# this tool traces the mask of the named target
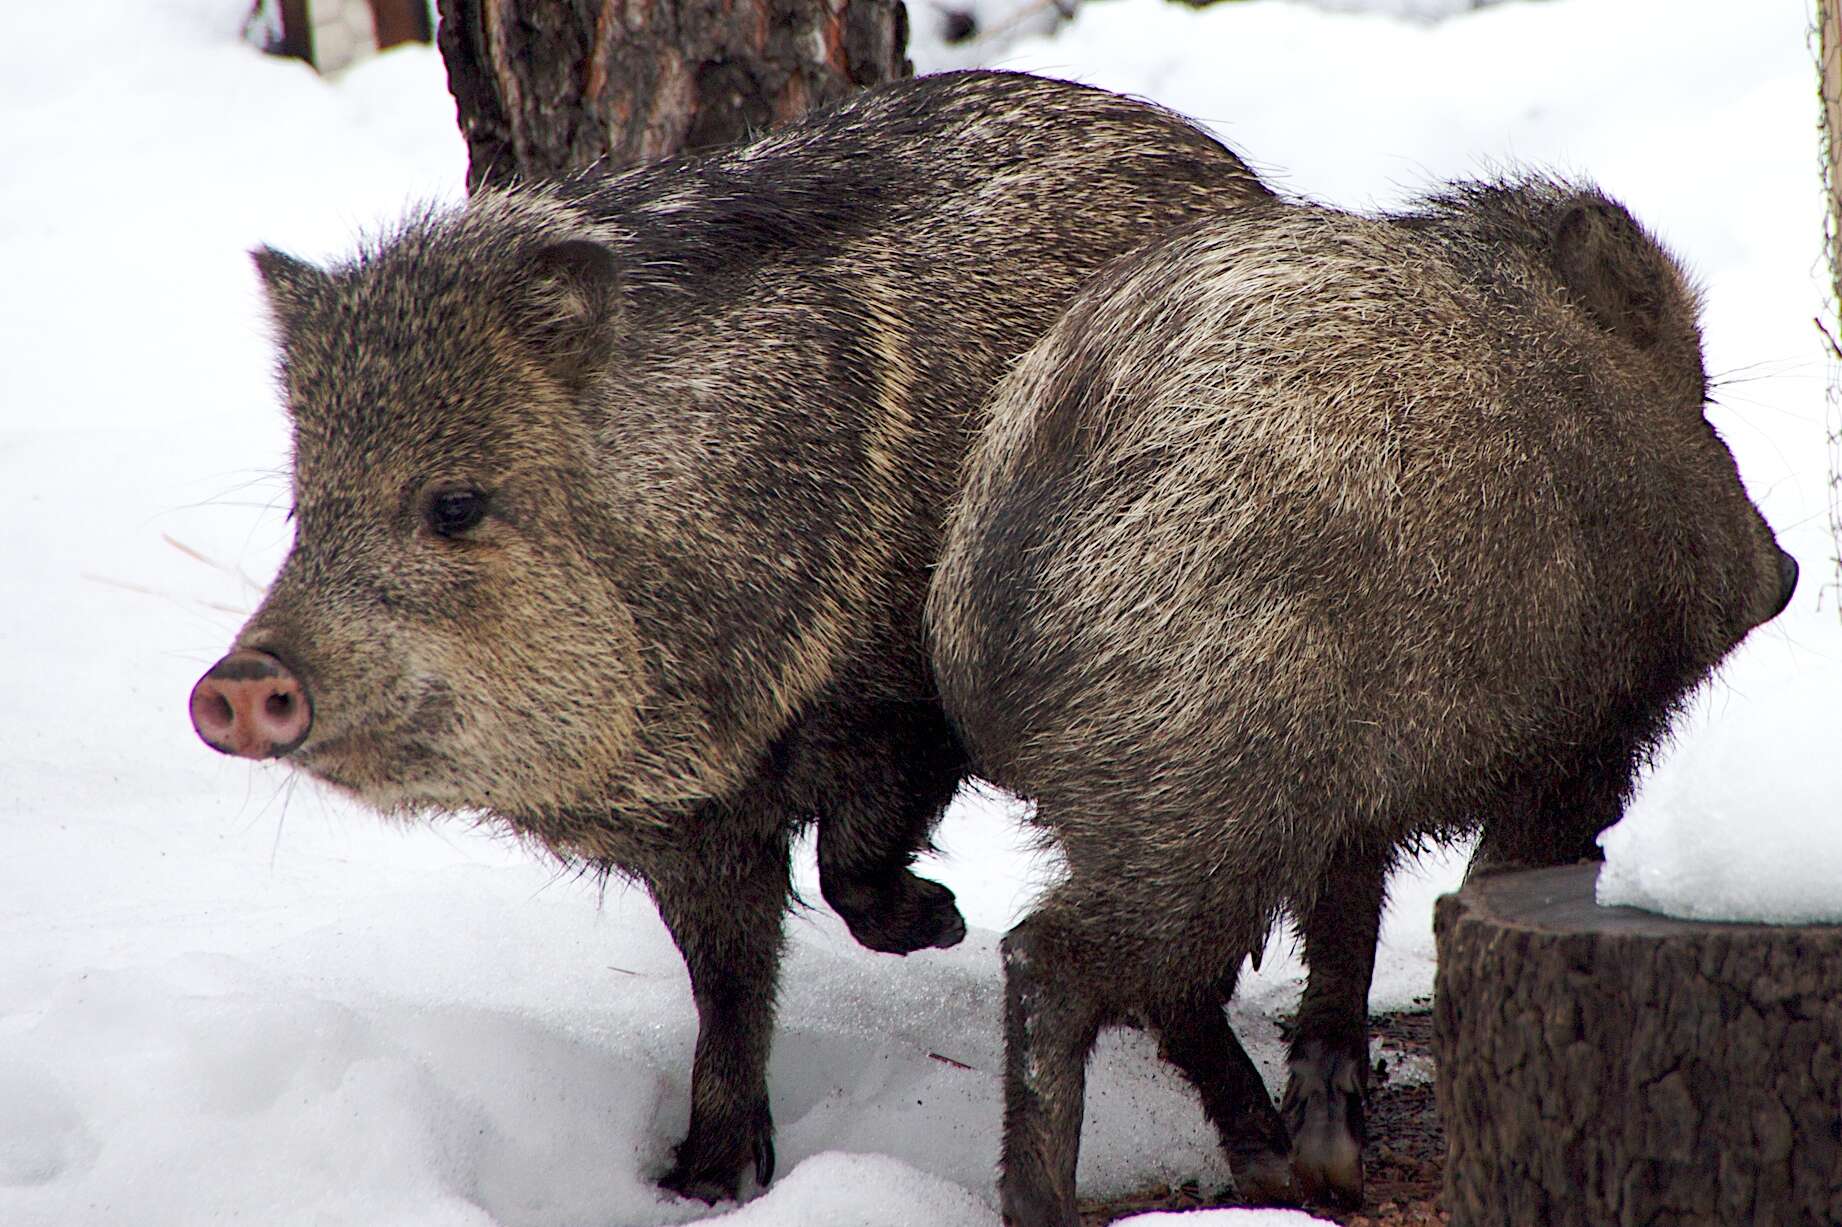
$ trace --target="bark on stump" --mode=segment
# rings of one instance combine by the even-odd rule
[[[572,173],[604,159],[618,167],[735,141],[784,122],[861,86],[908,75],[906,10],[899,0],[440,0],[438,39],[469,151],[468,190]]]
[[[1435,1030],[1438,1105],[1448,1137],[1445,1200],[1454,1227],[1606,1227],[1643,1224],[1837,1225],[1842,1216],[1842,926],[1789,927],[1686,922],[1593,903],[1596,864],[1485,877],[1438,901]]]

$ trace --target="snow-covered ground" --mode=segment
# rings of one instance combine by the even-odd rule
[[[247,0],[152,0],[136,5],[15,5],[0,53],[0,338],[1,572],[10,593],[0,638],[0,1222],[9,1226],[222,1222],[529,1226],[676,1222],[726,1211],[740,1225],[991,1224],[999,1112],[998,937],[1051,866],[1031,857],[1004,803],[974,796],[948,818],[934,872],[957,888],[974,931],[960,948],[894,960],[860,950],[823,909],[796,917],[772,1076],[782,1177],[754,1204],[715,1211],[662,1198],[649,1183],[684,1124],[693,1017],[681,963],[644,895],[565,876],[484,831],[386,825],[284,775],[211,755],[191,735],[183,700],[197,673],[220,653],[286,547],[284,436],[248,248],[262,241],[323,258],[418,200],[456,198],[465,160],[437,55],[402,49],[329,82],[236,40]],[[1834,708],[1842,699],[1842,653],[1824,522],[1824,373],[1817,331],[1820,216],[1812,83],[1801,0],[1566,0],[1504,5],[1435,25],[1251,0],[1199,12],[1150,0],[1094,0],[1053,38],[987,43],[984,55],[1153,97],[1204,119],[1286,188],[1352,207],[1388,206],[1432,181],[1516,159],[1594,175],[1683,252],[1706,281],[1709,367],[1722,376],[1717,420],[1806,581],[1791,611],[1753,639],[1709,697],[1626,826],[1654,845],[1787,853],[1753,872],[1833,914],[1842,877]],[[1198,1108],[1137,1035],[1105,1041],[1091,1083],[1081,1183],[1096,1195],[1174,1178],[1227,1179]],[[1457,878],[1457,856],[1403,876],[1386,934],[1376,1004],[1403,1005],[1431,990],[1430,898]],[[1277,946],[1236,1007],[1236,1022],[1271,1077],[1281,1057],[1273,1020],[1297,995],[1298,966]],[[1226,1212],[1182,1221],[1277,1225],[1299,1217]]]

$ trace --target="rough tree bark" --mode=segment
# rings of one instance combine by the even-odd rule
[[[1448,1138],[1445,1199],[1453,1227],[1735,1224],[1747,1227],[1842,1224],[1842,926],[1788,927],[1687,922],[1593,903],[1594,865],[1487,876],[1438,901],[1435,1030],[1438,1104]]]
[[[1828,474],[1828,520],[1834,547],[1835,583],[1842,588],[1842,322],[1837,313],[1842,304],[1842,0],[1818,0],[1816,11],[1820,93],[1823,110],[1822,142],[1828,203],[1825,240],[1831,275],[1832,298],[1827,321],[1820,321],[1830,348],[1827,392]]]
[[[1821,97],[1823,108],[1823,137],[1828,203],[1828,250],[1833,289],[1838,302],[1842,302],[1842,251],[1836,243],[1836,236],[1842,229],[1842,0],[1819,0],[1816,13]]]
[[[906,13],[901,0],[440,0],[438,40],[470,156],[468,189],[569,173],[604,159],[617,166],[726,143],[771,127],[866,84],[908,75]]]

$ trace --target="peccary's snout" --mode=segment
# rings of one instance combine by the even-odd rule
[[[1799,573],[1799,567],[1794,557],[1780,548],[1779,568],[1780,572],[1781,588],[1779,600],[1769,616],[1774,618],[1788,606],[1796,589]]]
[[[264,652],[246,649],[230,652],[201,677],[190,695],[190,714],[196,731],[205,743],[220,752],[253,759],[278,757],[289,753],[305,739],[312,723],[312,703],[305,685],[278,659]]]

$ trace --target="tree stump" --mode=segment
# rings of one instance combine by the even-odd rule
[[[439,0],[438,40],[470,155],[468,190],[566,174],[604,160],[613,167],[643,162],[744,139],[865,85],[908,75],[906,10],[901,0],[483,0]]]
[[[1596,864],[1487,876],[1438,901],[1435,1033],[1438,1103],[1448,1138],[1445,1199],[1453,1227],[1565,1227],[1842,1224],[1842,926],[1773,926],[1688,922],[1593,903]]]

